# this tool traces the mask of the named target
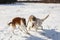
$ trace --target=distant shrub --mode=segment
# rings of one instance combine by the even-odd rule
[[[0,0],[0,4],[11,3],[13,3],[17,1],[18,0]]]

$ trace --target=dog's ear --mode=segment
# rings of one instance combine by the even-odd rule
[[[34,21],[36,21],[36,17],[34,15],[33,20]]]
[[[23,21],[26,26],[26,19],[24,18],[23,17]]]

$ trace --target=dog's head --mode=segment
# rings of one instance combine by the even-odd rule
[[[36,17],[33,15],[32,14],[29,18],[30,21],[36,21]]]

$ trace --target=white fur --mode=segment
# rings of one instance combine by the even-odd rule
[[[49,15],[48,15],[43,19],[36,18],[36,20],[35,21],[31,20],[33,21],[28,21],[27,30],[31,30],[29,29],[32,28],[33,23],[35,25],[33,26],[36,30],[37,32],[38,27],[42,27],[40,28],[43,29],[42,23],[43,23],[45,19],[47,19]]]

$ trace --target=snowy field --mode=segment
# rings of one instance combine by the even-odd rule
[[[7,5],[9,4],[2,5],[4,4],[0,5],[0,40],[60,40],[60,4],[48,4],[44,3],[46,4],[42,3],[15,3],[17,4],[13,4]],[[31,31],[30,34],[30,35],[23,33],[19,32],[19,29],[16,29],[14,32],[18,35],[14,35],[10,30],[11,30],[10,26],[8,26],[8,23],[15,17],[22,17],[26,18],[26,21],[28,21],[29,16],[32,15],[36,16],[38,18],[42,19],[48,15],[49,13],[49,17],[43,22],[42,27],[43,25],[43,30],[40,30],[36,32],[35,31]]]

